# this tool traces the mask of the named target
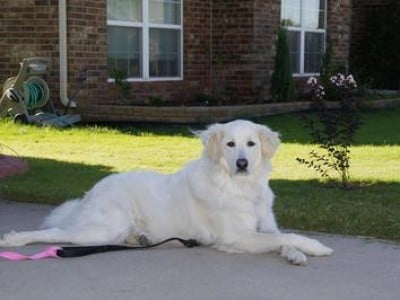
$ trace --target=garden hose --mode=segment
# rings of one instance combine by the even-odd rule
[[[23,88],[24,102],[28,110],[31,110],[39,108],[43,106],[48,102],[49,98],[49,88],[46,82],[41,78],[36,76],[32,76],[27,80],[23,83]]]

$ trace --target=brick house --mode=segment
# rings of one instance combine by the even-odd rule
[[[328,0],[127,0],[3,0],[0,15],[0,82],[16,74],[21,58],[33,56],[52,57],[53,69],[49,83],[53,99],[60,99],[64,105],[76,82],[79,70],[88,69],[88,79],[79,97],[79,104],[116,104],[115,87],[109,77],[110,70],[117,69],[125,71],[132,90],[125,104],[144,104],[151,97],[159,97],[163,101],[180,105],[193,102],[198,94],[216,94],[226,96],[231,104],[265,102],[269,100],[270,81],[274,66],[276,33],[283,19],[288,26],[293,75],[299,83],[312,74],[318,74],[326,40],[334,41],[333,58],[340,64],[347,66],[350,52],[350,41],[352,18],[352,2],[356,2],[359,7],[372,1]]]

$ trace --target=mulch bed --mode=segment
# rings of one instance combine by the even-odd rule
[[[28,171],[29,167],[27,161],[21,158],[20,158],[13,156],[4,155],[0,155],[0,179],[9,176],[20,174],[22,174]]]

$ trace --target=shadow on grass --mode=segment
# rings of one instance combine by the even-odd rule
[[[400,113],[400,106],[389,109],[371,110],[363,110],[361,117],[362,124],[355,137],[355,141],[354,145],[400,145],[400,122],[398,121]],[[304,127],[303,116],[310,116],[311,112],[305,112],[301,113],[294,113],[270,116],[255,119],[256,122],[267,125],[274,130],[280,132],[282,141],[288,143],[292,143],[311,144],[311,138],[307,131]]]
[[[389,109],[369,110],[363,110],[361,119],[363,123],[355,138],[355,145],[400,145],[400,136],[398,133],[400,130],[400,122],[397,121],[400,114],[400,106]],[[183,125],[179,124],[147,123],[98,123],[82,125],[80,126],[90,128],[94,127],[105,128],[116,130],[122,133],[137,136],[147,135],[162,136],[173,136],[194,137],[192,131],[197,130],[202,130],[207,128],[207,124],[191,124]],[[292,143],[311,144],[312,142],[309,133],[304,127],[303,115],[310,116],[311,112],[300,112],[298,113],[292,113],[268,116],[253,119],[256,123],[264,124],[281,134],[282,141],[286,143]]]
[[[346,191],[336,186],[324,184],[316,180],[271,180],[270,184],[276,195],[275,208],[278,223],[282,228],[342,234],[359,235],[400,241],[400,203],[399,199],[400,191],[400,182],[367,182],[362,184],[357,188]],[[30,171],[23,175],[5,178],[0,181],[0,199],[39,203],[58,204],[68,199],[80,197],[102,178],[113,173],[109,167],[101,165],[88,165],[77,163],[71,163],[47,159],[27,158],[30,166]]]
[[[175,136],[190,137],[194,137],[193,131],[206,129],[204,128],[208,127],[204,124],[189,124],[185,125],[177,124],[153,123],[96,123],[96,126],[112,129],[116,130],[124,134],[127,134],[135,136],[149,135],[160,136]],[[94,125],[86,124],[88,125],[82,125],[90,127]]]
[[[284,228],[340,234],[359,235],[400,241],[400,203],[398,195],[400,194],[400,182],[370,182],[360,183],[359,187],[349,190],[344,190],[336,186],[324,184],[316,180],[305,181],[271,180],[271,186],[276,195],[275,208],[278,224]]]
[[[102,178],[113,173],[110,167],[99,165],[90,165],[60,161],[49,159],[27,157],[29,165],[29,171],[22,175],[7,177],[0,181],[0,199],[28,202],[53,204],[57,204],[72,198],[80,197]]]

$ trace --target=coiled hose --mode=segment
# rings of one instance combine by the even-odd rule
[[[50,94],[48,84],[41,78],[36,76],[32,76],[23,83],[23,88],[24,102],[28,110],[31,110],[39,108],[43,106],[48,102]]]

